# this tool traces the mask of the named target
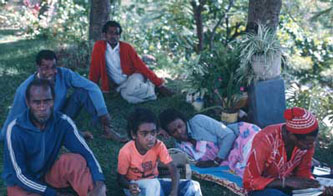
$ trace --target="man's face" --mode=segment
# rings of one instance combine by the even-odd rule
[[[135,140],[135,144],[139,152],[143,152],[144,153],[151,149],[155,144],[156,142],[157,131],[156,126],[154,123],[142,123],[138,128],[136,135],[132,134],[132,136]]]
[[[314,136],[306,136],[305,139],[295,139],[297,140],[296,145],[299,149],[303,150],[307,150],[311,149],[314,145],[316,140],[316,137]]]
[[[42,79],[46,79],[50,81],[52,83],[54,83],[57,71],[56,66],[56,60],[54,59],[52,60],[42,59],[40,65],[36,65],[38,66],[38,70],[37,70],[39,78]]]
[[[112,27],[112,26],[107,29],[106,33],[104,33],[106,41],[113,47],[114,47],[118,44],[120,37],[120,29],[117,27]]]
[[[31,113],[32,121],[37,127],[43,127],[52,114],[54,102],[50,88],[45,88],[41,86],[32,86],[30,90],[30,98],[27,102],[29,108]]]
[[[188,135],[186,128],[186,123],[182,120],[179,118],[177,118],[177,119],[168,124],[167,128],[170,135],[173,137],[177,140],[182,141],[188,141],[189,138]]]

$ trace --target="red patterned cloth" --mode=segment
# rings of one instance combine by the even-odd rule
[[[150,80],[155,86],[159,86],[163,83],[163,79],[159,78],[155,73],[148,68],[140,58],[133,47],[129,44],[125,42],[119,42],[120,52],[120,62],[123,73],[129,76],[135,73],[140,73]],[[98,84],[101,80],[101,88],[103,92],[110,92],[109,79],[107,74],[106,65],[105,55],[106,47],[106,41],[100,40],[95,43],[92,53],[91,58],[91,63],[89,75],[89,79]]]
[[[262,190],[270,183],[276,179],[281,179],[285,177],[293,176],[307,178],[313,178],[311,171],[311,160],[314,153],[314,147],[308,150],[301,150],[296,147],[293,150],[290,160],[288,162],[287,159],[285,145],[282,138],[282,128],[283,124],[277,124],[265,128],[256,135],[253,141],[251,150],[243,178],[243,186],[247,191]]]

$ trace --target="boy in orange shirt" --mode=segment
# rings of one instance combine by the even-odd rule
[[[156,139],[158,128],[158,122],[156,116],[150,111],[146,109],[136,109],[130,116],[128,120],[128,127],[129,134],[132,138],[132,140],[123,146],[120,150],[118,158],[118,181],[124,190],[126,195],[143,195],[147,196],[156,195],[170,195],[174,196],[179,195],[194,196],[201,195],[201,192],[199,183],[191,180],[186,180],[179,182],[179,175],[175,166],[172,162],[172,160],[164,143]],[[158,174],[157,165],[158,160],[167,166],[171,177],[171,181],[157,178]]]

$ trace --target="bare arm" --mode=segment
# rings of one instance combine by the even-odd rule
[[[117,174],[117,181],[119,185],[123,188],[129,189],[130,182],[125,178],[125,176],[118,173]]]
[[[172,162],[166,165],[170,173],[172,183],[172,187],[170,195],[172,196],[176,196],[178,192],[179,176],[179,174],[175,165]]]
[[[278,179],[276,179],[270,183],[265,187],[270,188],[283,188],[287,187],[293,189],[293,190],[309,188],[316,188],[320,186],[318,181],[317,181],[313,179],[304,178],[294,177],[288,177],[284,179],[286,180]]]
[[[125,177],[125,176],[118,173],[117,174],[117,180],[120,186],[126,189],[130,189],[129,190],[132,195],[138,195],[141,191],[138,185],[139,184],[129,182]]]

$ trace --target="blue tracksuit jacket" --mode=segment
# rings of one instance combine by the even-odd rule
[[[72,120],[67,116],[58,112],[54,112],[51,117],[47,122],[44,130],[40,130],[31,123],[28,109],[22,115],[10,122],[6,132],[4,146],[4,169],[2,175],[2,177],[8,186],[18,185],[19,186],[27,191],[49,196],[55,195],[56,191],[45,183],[43,179],[44,176],[54,163],[57,157],[62,145],[71,152],[81,154],[86,160],[94,181],[104,181],[104,177],[100,166],[95,157],[83,138],[80,136],[76,127]]]

